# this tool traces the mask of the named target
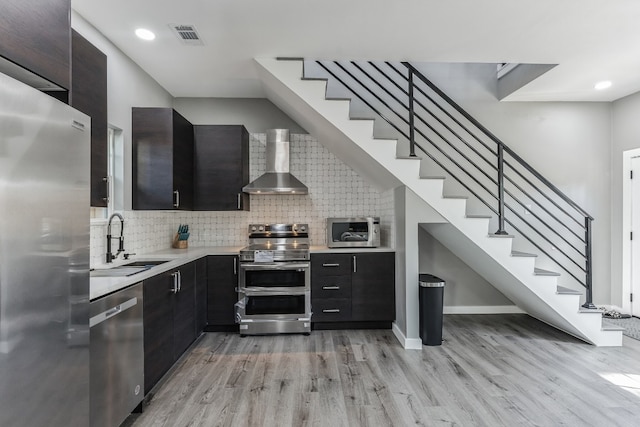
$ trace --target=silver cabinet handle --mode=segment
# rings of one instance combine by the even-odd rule
[[[353,255],[353,272],[356,273],[357,271],[357,259],[356,255]]]
[[[181,290],[181,271],[177,271],[178,279],[178,292],[182,291]]]
[[[108,175],[107,177],[103,177],[103,182],[105,182],[106,187],[106,191],[107,197],[104,197],[103,199],[107,204],[108,206],[109,202],[110,186],[110,181]]]
[[[323,263],[322,266],[325,267],[338,267],[341,265],[338,263]]]
[[[179,290],[178,287],[178,274],[179,273],[175,272],[170,275],[173,277],[173,286],[171,290],[171,291],[173,294],[177,294]]]
[[[176,208],[180,206],[180,199],[179,192],[180,191],[176,190],[173,192],[175,197],[174,207],[176,207]]]
[[[325,313],[340,313],[340,309],[323,309],[322,312]]]
[[[237,209],[240,210],[241,208],[241,193],[237,193]]]
[[[325,290],[339,290],[340,288],[340,286],[323,286],[322,289]]]
[[[233,259],[233,271],[234,275],[237,275],[237,259],[235,256]]]

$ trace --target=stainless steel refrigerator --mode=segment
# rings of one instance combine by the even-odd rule
[[[0,426],[89,426],[89,206],[90,120],[87,116],[48,96],[5,75],[0,73]]]

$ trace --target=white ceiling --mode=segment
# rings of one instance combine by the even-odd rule
[[[510,96],[509,100],[568,101],[612,101],[640,90],[640,0],[321,0],[72,0],[72,7],[153,77],[175,97],[264,97],[252,58],[277,56],[328,59],[404,60],[422,62],[538,63],[559,65]],[[170,23],[195,25],[205,46],[188,46],[181,43],[169,27]],[[152,43],[135,38],[134,29],[144,27],[156,32],[157,38]],[[595,91],[592,86],[600,80],[611,80],[614,86],[604,91]]]

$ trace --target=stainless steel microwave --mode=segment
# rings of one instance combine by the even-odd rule
[[[360,218],[327,218],[327,246],[330,248],[353,247],[376,247],[380,246],[380,217],[364,217]]]

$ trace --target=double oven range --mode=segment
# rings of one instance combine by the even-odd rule
[[[236,321],[239,325],[240,335],[252,335],[286,333],[300,333],[309,334],[311,330],[310,275],[309,237],[307,224],[250,224],[249,229],[249,245],[240,251],[238,290],[238,301],[235,305]]]

